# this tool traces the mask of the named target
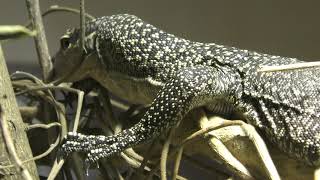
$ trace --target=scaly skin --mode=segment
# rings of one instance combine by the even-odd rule
[[[192,109],[203,105],[212,111],[227,114],[232,110],[243,114],[247,122],[253,125],[283,151],[311,165],[319,166],[320,126],[320,107],[318,98],[320,94],[320,73],[319,68],[312,68],[273,72],[257,72],[258,67],[264,65],[282,65],[302,62],[297,59],[263,54],[215,44],[194,42],[180,38],[162,31],[134,16],[127,14],[102,17],[87,23],[86,28],[86,49],[85,60],[81,67],[67,80],[73,82],[90,76],[111,92],[133,103],[152,104],[138,124],[113,136],[87,136],[77,133],[69,133],[66,142],[62,147],[64,152],[82,151],[88,153],[87,162],[94,162],[100,158],[107,157],[143,142],[158,137],[160,133],[174,126]],[[62,47],[55,57],[55,67],[56,77],[59,77],[76,65],[81,59],[79,44],[79,31],[68,32],[62,39]]]

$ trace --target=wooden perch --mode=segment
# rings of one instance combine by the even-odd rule
[[[0,169],[0,178],[5,180],[8,179],[38,179],[37,169],[34,161],[30,161],[26,163],[22,163],[22,161],[32,158],[32,154],[26,134],[24,124],[21,117],[16,101],[9,75],[3,54],[0,45],[0,85],[1,89],[0,94],[0,105],[2,110],[1,115],[1,125],[0,130],[1,134],[0,139],[0,160],[1,164]],[[10,165],[15,164],[14,168],[5,168],[2,166]]]

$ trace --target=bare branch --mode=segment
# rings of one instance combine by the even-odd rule
[[[39,63],[41,67],[42,71],[42,76],[45,82],[47,82],[50,76],[53,67],[49,53],[48,46],[47,42],[44,28],[42,18],[40,11],[39,0],[26,0],[26,3],[28,11],[29,17],[31,20],[33,28],[37,33],[37,34],[34,39],[35,39],[35,43],[38,56]]]
[[[54,123],[46,124],[34,124],[30,125],[25,129],[28,131],[32,129],[39,128],[45,129],[49,129],[49,128],[57,126],[57,127],[61,127],[61,124],[57,122],[52,122]]]
[[[178,175],[179,168],[182,156],[184,148],[184,146],[182,146],[178,151],[178,153],[177,153],[173,169],[172,173],[173,171],[173,174],[172,179],[176,179]]]
[[[17,166],[21,169],[22,174],[25,180],[32,180],[32,178],[28,170],[24,167],[22,162],[19,158],[16,152],[15,148],[14,143],[10,134],[8,123],[2,111],[1,106],[0,107],[0,122],[1,130],[4,140],[4,142],[7,148],[8,152],[8,153],[12,158]]]
[[[259,72],[267,72],[282,71],[287,70],[302,69],[307,68],[320,67],[320,62],[318,61],[314,62],[309,62],[297,63],[285,65],[271,66],[262,66],[256,71]]]
[[[165,180],[167,179],[166,176],[166,171],[167,173],[166,167],[168,155],[169,149],[171,142],[174,130],[173,128],[169,130],[168,136],[163,146],[161,154],[160,168],[161,174],[161,180]]]
[[[42,13],[42,17],[44,17],[52,13],[57,12],[67,12],[76,14],[80,14],[80,10],[68,7],[66,7],[55,5],[51,5],[53,6],[50,6],[47,10]],[[90,20],[95,19],[95,17],[87,13],[85,13],[85,17]],[[32,24],[32,22],[30,21],[28,22],[27,22],[25,26],[29,28]]]
[[[85,39],[85,0],[80,0],[80,35],[81,33],[80,40],[80,46],[84,52],[86,51],[85,48],[84,44],[85,42],[84,43]]]
[[[0,28],[0,40],[8,39],[13,38],[18,38],[23,37],[34,36],[36,35],[36,31],[31,31],[23,26],[19,25],[1,25]]]

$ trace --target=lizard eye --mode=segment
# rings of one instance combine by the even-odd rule
[[[68,47],[69,49],[70,43],[69,38],[64,37],[64,39],[63,37],[60,41],[60,45],[63,50],[67,49]]]

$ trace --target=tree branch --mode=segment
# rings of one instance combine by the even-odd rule
[[[17,105],[6,64],[3,55],[2,50],[0,44],[0,85],[1,89],[0,96],[1,109],[0,116],[0,134],[1,132],[0,141],[0,156],[6,158],[3,159],[1,164],[6,165],[11,164],[12,160],[15,164],[15,168],[6,168],[1,170],[1,172],[7,172],[6,174],[1,173],[1,179],[38,179],[38,175],[36,170],[36,166],[33,160],[23,165],[23,160],[32,158],[32,154],[26,134],[24,130],[24,125]],[[13,137],[15,141],[13,143]],[[21,162],[20,158],[23,158]]]
[[[40,11],[39,2],[39,0],[26,0],[26,3],[28,11],[29,19],[31,19],[32,25],[34,30],[36,30],[37,34],[34,39],[38,56],[39,63],[41,67],[42,71],[42,76],[45,82],[48,82],[52,69],[52,64],[51,59],[49,53],[48,46],[47,42],[44,28],[42,18]]]

